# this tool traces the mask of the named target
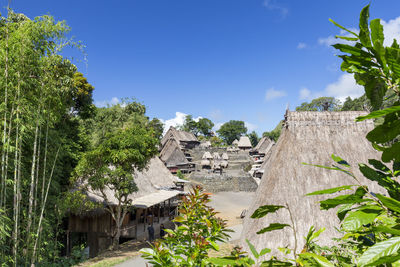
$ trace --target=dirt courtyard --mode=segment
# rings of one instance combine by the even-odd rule
[[[228,226],[232,226],[237,225],[242,223],[242,219],[240,219],[240,215],[243,210],[249,208],[256,192],[220,192],[216,193],[211,193],[211,201],[207,204],[211,206],[220,214],[216,215],[223,219],[228,220]]]

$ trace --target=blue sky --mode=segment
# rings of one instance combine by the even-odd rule
[[[229,120],[244,120],[250,129],[260,133],[273,129],[282,118],[287,104],[293,109],[302,102],[317,96],[334,96],[343,99],[346,95],[358,96],[363,90],[355,85],[352,77],[339,71],[340,60],[335,57],[335,51],[329,46],[340,31],[327,20],[331,18],[347,27],[357,27],[359,11],[371,1],[357,0],[302,0],[140,0],[121,1],[67,0],[14,0],[11,5],[14,10],[32,17],[47,14],[54,16],[56,20],[66,20],[77,40],[81,40],[86,46],[87,66],[83,63],[81,54],[67,51],[68,56],[73,56],[78,67],[95,87],[94,98],[97,105],[116,102],[125,97],[134,98],[146,105],[149,116],[163,119],[169,125],[179,122],[185,114],[191,114],[195,117],[208,117],[218,125]],[[400,0],[374,0],[371,7],[371,18],[382,18],[385,22],[385,32],[389,38],[400,37]],[[2,8],[9,1],[1,0]]]

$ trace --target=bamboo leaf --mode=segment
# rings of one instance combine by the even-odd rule
[[[353,187],[357,185],[344,185],[346,186],[342,186],[328,189],[323,190],[315,191],[311,193],[306,194],[306,196],[317,195],[330,194],[338,192],[345,190],[349,190],[353,188]]]
[[[346,167],[350,167],[350,164],[345,160],[340,157],[333,154],[331,156],[333,160],[339,164],[340,164]]]
[[[360,15],[359,26],[360,30],[359,34],[359,38],[361,42],[364,46],[368,48],[371,47],[371,43],[369,27],[368,23],[369,17],[369,9],[370,5],[366,5],[362,10]]]
[[[251,252],[252,252],[253,256],[257,259],[261,256],[260,255],[257,251],[253,244],[247,239],[245,240],[249,247]]]
[[[328,20],[331,22],[336,26],[345,31],[346,31],[355,36],[358,37],[358,35],[352,31],[342,26],[333,20],[331,19]]]
[[[271,223],[269,226],[264,228],[257,232],[257,234],[262,234],[266,232],[275,231],[273,230],[278,230],[282,229],[286,227],[290,227],[290,225],[286,224],[275,223]]]
[[[286,208],[284,206],[276,205],[264,205],[255,210],[253,214],[252,213],[251,218],[261,218],[265,216],[269,213],[273,213],[282,208]]]

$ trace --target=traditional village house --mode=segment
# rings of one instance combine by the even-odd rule
[[[212,146],[211,142],[207,140],[208,141],[202,142],[200,143],[199,147],[203,149],[207,149],[211,147]]]
[[[141,240],[146,238],[146,224],[152,223],[157,233],[161,223],[166,224],[171,223],[171,221],[176,214],[176,210],[182,191],[182,187],[176,185],[185,182],[171,174],[158,157],[154,157],[148,164],[148,168],[141,172],[135,172],[134,177],[138,190],[129,196],[132,201],[132,208],[125,217],[123,222],[120,241],[135,239]],[[105,249],[111,245],[115,231],[115,223],[110,214],[103,208],[81,214],[70,214],[68,222],[67,235],[67,251],[71,251],[75,239],[85,239],[88,246],[90,257],[96,256],[100,251]],[[106,190],[108,202],[106,203],[100,192],[92,191],[87,192],[88,198],[92,201],[103,203],[103,205],[113,206],[117,203],[112,190]]]
[[[220,157],[224,160],[229,160],[229,157],[227,153],[225,152],[221,154],[223,155]]]
[[[236,139],[232,142],[232,146],[237,147],[239,143],[240,142]]]
[[[183,173],[189,173],[194,170],[194,164],[188,161],[187,157],[185,155],[180,148],[176,140],[174,139],[169,139],[165,144],[162,149],[160,153],[160,158],[164,163],[167,168],[174,174],[179,170]]]
[[[164,147],[168,140],[171,139],[175,139],[180,147],[183,151],[188,151],[186,150],[191,149],[199,145],[200,143],[196,137],[193,133],[177,130],[177,129],[171,126],[161,140],[161,144],[163,148]]]
[[[241,242],[245,249],[249,249],[245,240],[248,239],[255,247],[259,251],[264,248],[270,248],[287,247],[291,249],[295,248],[295,243],[292,229],[288,228],[259,235],[255,233],[271,223],[279,223],[290,224],[291,220],[288,212],[285,208],[259,219],[250,218],[256,209],[263,205],[288,205],[292,213],[297,234],[297,254],[301,251],[304,245],[304,239],[310,227],[314,226],[318,229],[325,226],[326,230],[319,238],[319,244],[328,244],[332,237],[339,236],[335,228],[340,225],[335,210],[321,211],[318,202],[327,196],[306,196],[306,194],[316,191],[356,183],[351,177],[341,172],[310,166],[303,166],[302,162],[330,166],[334,163],[331,158],[332,154],[340,156],[352,165],[356,175],[373,193],[377,189],[376,184],[363,178],[357,167],[357,163],[366,163],[370,159],[380,159],[380,153],[374,150],[365,136],[374,126],[373,121],[367,120],[360,122],[355,122],[356,117],[368,114],[364,112],[353,111],[339,112],[291,112],[287,111],[281,135],[269,160],[265,162],[264,173],[254,199],[244,221]]]
[[[250,140],[247,136],[241,136],[237,146],[240,150],[244,150],[246,151],[251,149],[252,147]]]
[[[211,169],[211,160],[213,160],[213,158],[210,152],[208,151],[207,151],[203,154],[202,158],[201,163],[202,168],[205,169]]]

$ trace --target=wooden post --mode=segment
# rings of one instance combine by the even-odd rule
[[[158,218],[158,222],[160,222],[160,204],[157,204],[158,208],[158,215],[157,213]]]
[[[147,217],[148,210],[146,207],[144,217],[144,231],[146,231]]]

